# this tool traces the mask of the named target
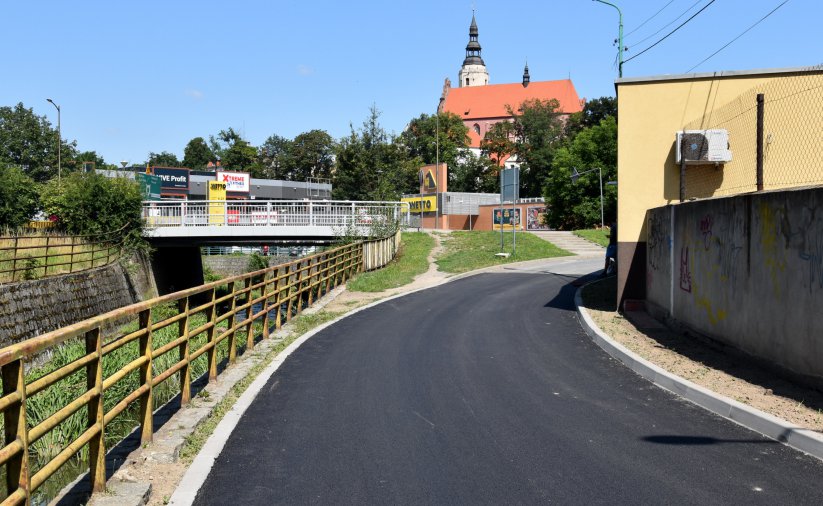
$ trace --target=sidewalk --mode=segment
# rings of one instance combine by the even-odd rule
[[[776,372],[735,350],[707,339],[676,332],[648,315],[644,310],[626,312],[624,317],[615,312],[616,278],[612,277],[587,285],[578,292],[577,302],[582,325],[599,346],[639,374],[665,389],[720,415],[823,460],[823,393],[781,377]]]

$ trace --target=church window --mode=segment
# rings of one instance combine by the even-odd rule
[[[480,135],[480,128],[479,124],[475,123],[473,126],[473,128],[474,130],[477,135]]]
[[[465,85],[466,84],[467,87],[469,84],[469,79],[467,76],[466,81]]]

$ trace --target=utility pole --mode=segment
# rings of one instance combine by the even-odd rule
[[[58,115],[58,170],[58,185],[61,181],[61,147],[62,143],[61,132],[61,110],[60,106],[55,103],[52,99],[48,98],[47,101],[56,107]]]
[[[602,0],[592,0],[594,1],[608,5],[614,7],[618,11],[619,17],[619,25],[618,48],[618,61],[619,77],[622,78],[623,52],[624,47],[623,44],[623,28],[622,13],[619,8],[615,5],[609,2]]]

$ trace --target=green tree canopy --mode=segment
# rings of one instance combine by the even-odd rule
[[[0,163],[0,203],[0,229],[20,227],[30,221],[38,206],[38,192],[34,181],[19,168]]]
[[[570,115],[566,123],[566,135],[570,141],[582,129],[594,126],[599,125],[601,120],[611,116],[617,119],[617,102],[615,97],[602,97],[587,101],[581,112]]]
[[[58,175],[58,134],[46,117],[35,115],[32,108],[25,108],[22,102],[13,107],[0,107],[0,161],[18,167],[27,175],[40,183]],[[75,151],[76,141],[67,142],[62,138],[61,143],[62,148],[60,153],[63,160],[73,160]]]
[[[309,178],[331,178],[334,161],[334,139],[325,131],[316,129],[298,135],[290,144],[289,159],[289,179],[296,181],[305,181]]]
[[[181,167],[182,165],[178,158],[172,153],[164,151],[159,153],[150,152],[146,163],[150,166],[169,167]]]
[[[615,116],[606,116],[598,125],[583,129],[572,139],[568,146],[558,148],[554,157],[554,166],[547,179],[543,194],[550,211],[548,217],[550,226],[565,229],[586,228],[600,223],[600,181],[598,171],[593,171],[579,177],[576,183],[572,181],[571,176],[575,168],[580,172],[596,168],[602,168],[604,199],[604,208],[605,222],[610,223],[616,219],[616,188],[605,183],[616,179],[617,145],[617,125]]]
[[[257,162],[255,166],[255,170],[252,174],[253,177],[267,179],[287,179],[287,176],[292,167],[291,156],[291,147],[292,141],[279,135],[273,134],[267,138],[265,142],[259,147],[257,155]]]
[[[193,170],[202,170],[206,168],[209,162],[215,161],[215,156],[203,137],[195,137],[189,141],[184,149],[184,156],[182,165]]]
[[[514,137],[514,150],[521,167],[520,181],[521,185],[520,195],[524,197],[533,197],[541,194],[545,182],[551,170],[555,151],[561,144],[563,140],[563,124],[558,112],[559,102],[555,99],[548,100],[530,99],[522,103],[517,111],[509,110],[513,117]]]
[[[257,161],[257,150],[241,137],[240,134],[230,127],[226,130],[221,130],[216,138],[210,135],[210,145],[212,150],[221,162],[221,166],[226,170],[245,171],[258,170],[254,167]]]
[[[450,170],[454,170],[461,158],[465,156],[469,144],[468,129],[457,115],[449,112],[441,112],[435,115],[424,114],[412,120],[398,139],[407,147],[409,158],[417,157],[427,164],[434,164],[438,159],[442,163],[446,163]]]
[[[72,170],[82,170],[84,162],[94,162],[94,169],[106,169],[110,167],[105,161],[102,156],[98,155],[95,151],[83,151],[85,152],[80,152],[75,155],[74,159],[68,162]]]

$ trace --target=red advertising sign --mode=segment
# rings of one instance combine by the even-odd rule
[[[250,190],[250,173],[234,172],[216,172],[217,181],[226,184],[226,191],[231,192],[248,193]]]

